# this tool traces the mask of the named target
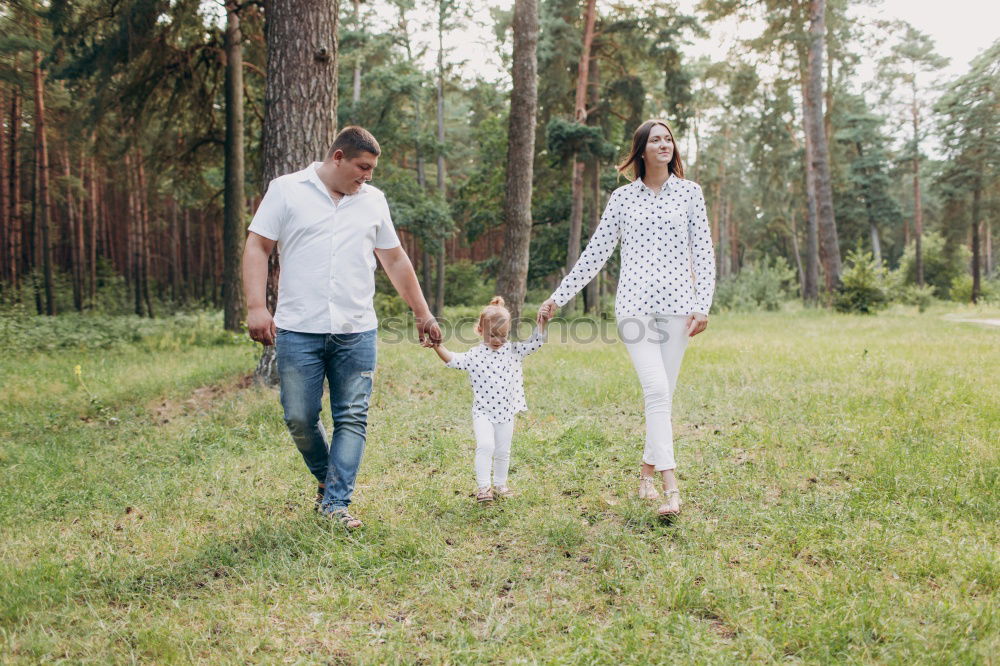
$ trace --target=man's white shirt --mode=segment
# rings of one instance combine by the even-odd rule
[[[319,161],[300,171],[281,176],[271,181],[249,227],[250,231],[277,242],[280,264],[278,305],[274,318],[277,328],[306,333],[352,333],[370,330],[378,326],[373,303],[374,291],[375,249],[390,249],[400,245],[385,196],[380,190],[366,183],[357,193],[343,196],[336,204],[317,173]]]

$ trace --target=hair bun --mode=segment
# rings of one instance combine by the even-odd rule
[[[505,306],[505,300],[500,296],[496,296],[489,301],[489,305],[495,305],[503,307]]]

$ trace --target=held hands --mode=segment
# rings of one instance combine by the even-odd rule
[[[693,313],[688,316],[686,325],[688,336],[692,337],[704,331],[707,327],[708,319],[707,315],[700,313]]]
[[[536,318],[536,322],[542,329],[550,319],[556,314],[557,306],[554,300],[550,298],[541,305]]]
[[[266,346],[274,346],[276,335],[276,327],[272,316],[266,307],[249,309],[247,319],[247,326],[250,337],[255,341],[263,344]]]
[[[416,323],[420,344],[425,347],[433,347],[441,344],[442,340],[442,334],[439,326],[436,320],[433,316],[428,315],[425,317],[416,317]]]

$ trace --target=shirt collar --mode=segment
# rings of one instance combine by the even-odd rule
[[[317,170],[323,163],[321,162],[313,162],[307,167],[296,174],[298,182],[305,182],[307,181],[312,183],[323,192],[329,194],[329,192],[326,186],[319,177]],[[359,191],[353,194],[346,194],[342,196],[345,199],[365,194],[371,191],[370,186],[366,183],[362,185]]]
[[[670,192],[679,180],[675,174],[671,173],[661,188],[661,192],[664,190]],[[644,190],[653,195],[653,190],[644,184],[641,178],[636,178],[633,182],[637,190],[642,191]]]

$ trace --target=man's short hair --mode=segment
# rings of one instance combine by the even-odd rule
[[[381,152],[380,146],[374,136],[367,130],[359,126],[349,126],[342,129],[337,135],[333,144],[329,151],[331,157],[335,151],[341,150],[347,159],[352,159],[363,152],[367,152],[379,156]]]

